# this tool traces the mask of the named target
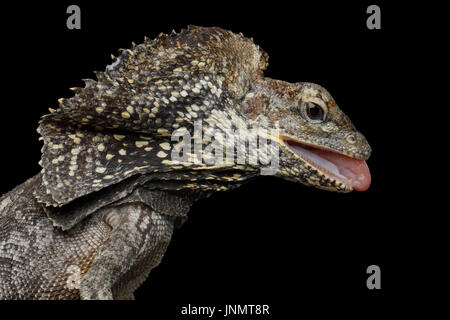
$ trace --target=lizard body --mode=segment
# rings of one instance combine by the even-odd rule
[[[40,173],[0,198],[0,299],[132,299],[134,291],[161,260],[175,227],[181,226],[192,203],[216,191],[230,190],[261,174],[263,165],[254,161],[246,152],[242,161],[208,161],[218,153],[207,152],[213,143],[216,151],[226,149],[226,141],[243,138],[257,141],[262,136],[268,140],[277,157],[279,166],[274,174],[282,178],[328,190],[345,192],[368,189],[370,177],[365,161],[371,153],[368,143],[339,108],[326,90],[312,83],[289,83],[263,77],[263,70],[267,67],[268,56],[249,39],[219,28],[190,27],[178,33],[163,35],[123,51],[104,72],[96,72],[97,81],[87,79],[85,88],[74,88],[75,97],[59,100],[59,108],[42,117],[38,130],[43,142]],[[203,139],[199,143],[194,139],[199,122]],[[183,148],[190,140],[198,152]],[[174,140],[174,132],[187,139]],[[261,159],[269,160],[267,154],[259,152]],[[223,135],[208,136],[212,131]],[[182,152],[183,158],[173,158]]]

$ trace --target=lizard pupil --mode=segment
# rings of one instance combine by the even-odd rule
[[[323,119],[323,115],[324,113],[322,108],[316,104],[311,102],[307,104],[307,113],[308,117],[312,120],[321,120]]]

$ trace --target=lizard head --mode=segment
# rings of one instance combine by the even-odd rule
[[[364,191],[368,189],[371,181],[370,173],[365,161],[370,157],[371,149],[365,137],[358,132],[348,117],[340,110],[332,96],[321,86],[311,83],[299,83],[293,84],[281,81],[265,78],[255,87],[255,94],[251,94],[243,104],[242,111],[251,120],[267,127],[274,128],[279,132],[278,138],[279,150],[279,169],[277,175],[289,180],[297,181],[323,189],[334,191],[348,192],[353,190]]]

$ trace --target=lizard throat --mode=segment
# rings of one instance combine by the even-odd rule
[[[351,158],[342,154],[328,150],[289,139],[283,139],[283,141],[289,148],[291,150],[303,160],[324,174],[329,178],[345,184],[349,188],[358,191],[364,191],[369,188],[371,181],[371,177],[369,169],[365,161],[359,159]]]

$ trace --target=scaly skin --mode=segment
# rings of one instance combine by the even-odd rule
[[[371,152],[368,143],[339,108],[329,93],[318,85],[307,83],[289,83],[263,77],[263,71],[268,65],[268,56],[249,39],[218,28],[191,27],[178,33],[163,35],[123,51],[104,72],[95,72],[99,81],[87,80],[85,88],[74,88],[75,97],[59,100],[59,108],[44,116],[38,129],[43,141],[40,173],[3,196],[0,202],[0,299],[132,299],[134,291],[160,261],[169,242],[174,228],[181,225],[192,202],[214,192],[233,188],[259,175],[263,165],[254,162],[246,155],[242,163],[196,161],[190,149],[186,152],[187,160],[175,160],[170,156],[181,147],[170,136],[175,130],[195,136],[195,121],[202,121],[204,133],[213,129],[230,134],[227,139],[257,139],[261,134],[276,148],[280,166],[274,174],[282,178],[333,191],[352,191],[352,186],[305,160],[287,144],[287,140],[315,146],[357,159],[367,160]],[[207,146],[211,141],[204,139],[200,148],[201,158],[207,159]],[[221,149],[225,142],[218,141]]]

